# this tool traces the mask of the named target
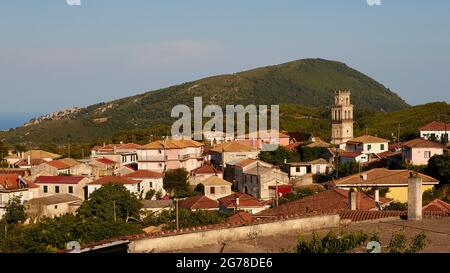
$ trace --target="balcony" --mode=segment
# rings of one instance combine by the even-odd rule
[[[168,157],[164,155],[160,155],[156,156],[146,156],[138,159],[138,161],[153,161],[157,162],[166,161],[168,160]]]

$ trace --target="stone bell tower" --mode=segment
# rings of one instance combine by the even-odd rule
[[[353,119],[353,107],[354,107],[351,103],[351,92],[347,90],[343,91],[337,91],[335,94],[335,103],[331,108],[332,130],[332,139],[331,143],[335,145],[340,145],[345,143],[350,140],[354,138],[353,129],[354,124]]]

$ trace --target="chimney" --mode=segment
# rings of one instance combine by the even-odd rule
[[[350,210],[355,211],[357,210],[357,192],[353,189],[352,188],[349,192],[348,202]]]
[[[375,203],[376,202],[380,202],[380,199],[379,190],[377,187],[374,192]]]
[[[240,204],[240,199],[238,196],[236,199],[236,206],[238,207]]]
[[[28,166],[31,166],[31,152],[29,156],[28,154],[27,160]]]
[[[422,220],[422,178],[416,173],[411,172],[408,181],[408,220],[414,221],[418,221]]]

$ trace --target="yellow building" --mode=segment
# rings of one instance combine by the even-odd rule
[[[388,188],[389,190],[385,197],[393,199],[397,202],[407,203],[408,199],[408,179],[410,176],[411,170],[390,170],[382,168],[378,168],[346,177],[330,182],[328,185],[334,186],[338,188],[349,190],[350,189],[365,189],[372,188],[376,191],[375,196],[379,193],[380,188]],[[419,173],[416,174],[422,179],[422,192],[432,189],[434,185],[438,185],[439,181],[429,176]]]

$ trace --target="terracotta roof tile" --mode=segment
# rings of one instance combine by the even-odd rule
[[[443,149],[444,147],[442,144],[432,141],[421,138],[417,138],[403,143],[403,145],[409,148],[439,148]]]
[[[58,170],[69,169],[70,167],[70,166],[63,162],[59,160],[54,160],[49,162],[43,163],[46,164],[57,169]]]
[[[247,212],[243,211],[241,211],[227,218],[226,222],[230,224],[243,223],[250,223],[254,221],[255,220],[251,214]]]
[[[370,186],[379,185],[407,185],[411,172],[410,170],[391,170],[383,168],[377,168],[364,172],[352,175],[336,180],[332,181],[334,185],[339,186],[347,185],[356,186],[362,186],[366,185]],[[438,184],[439,181],[429,176],[419,173],[413,172],[421,177],[424,185],[431,185]],[[362,176],[366,175],[367,179],[363,180]]]
[[[112,183],[113,184],[123,184],[121,185],[130,184],[136,184],[141,182],[142,181],[130,179],[125,177],[117,176],[105,176],[105,177],[95,180],[88,184],[95,185],[104,185]]]
[[[156,172],[149,170],[139,170],[132,173],[125,175],[124,176],[124,177],[129,178],[162,178],[163,176],[163,174],[158,172]]]
[[[81,181],[86,178],[82,176],[40,176],[35,179],[34,183],[37,184],[77,184],[81,182]]]
[[[426,212],[443,212],[450,213],[450,204],[438,199],[436,199],[427,205],[423,207],[423,211]]]
[[[185,200],[179,201],[179,206],[187,209],[196,210],[202,210],[202,209],[206,210],[213,209],[217,209],[219,208],[219,204],[218,202],[207,197],[202,195],[198,195],[193,197],[192,197]]]
[[[220,172],[213,167],[214,166],[208,165],[204,165],[200,167],[191,171],[192,174],[197,174],[195,175],[204,174],[217,174]]]
[[[347,142],[348,143],[388,143],[389,141],[385,139],[369,135],[362,135],[364,136],[357,137]]]
[[[210,150],[213,152],[222,153],[223,151],[226,152],[256,152],[257,150],[248,145],[244,144],[241,143],[237,141],[235,141],[231,142],[223,143],[219,145]]]
[[[434,121],[426,125],[421,128],[420,127],[420,131],[450,131],[450,123],[438,122]]]
[[[264,207],[264,206],[259,200],[254,197],[250,195],[239,192],[237,192],[219,199],[218,198],[219,203],[225,207],[228,208],[239,208],[252,207],[250,208],[257,207]],[[237,205],[237,198],[239,198],[239,205]]]

